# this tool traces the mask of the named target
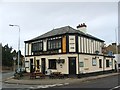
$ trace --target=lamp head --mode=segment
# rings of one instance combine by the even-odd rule
[[[13,26],[15,25],[9,24],[9,26]]]

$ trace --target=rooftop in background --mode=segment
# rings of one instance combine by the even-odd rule
[[[89,34],[86,34],[80,31],[69,26],[64,26],[66,27],[57,28],[50,31],[44,34],[34,38],[30,40],[24,42],[30,42],[42,39],[47,38],[53,36],[67,34],[77,34],[88,37],[89,38],[94,39],[99,41],[104,42],[104,40],[102,40]]]

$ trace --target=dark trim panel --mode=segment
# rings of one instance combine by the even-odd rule
[[[26,42],[25,44],[25,56],[26,54]]]
[[[47,56],[52,55],[56,55],[65,54],[67,53],[53,53],[51,54],[47,54],[35,55],[26,55],[26,57],[35,56],[40,56],[47,55],[45,56],[49,55]],[[90,55],[94,55],[101,56],[105,56],[101,54],[101,55],[96,54],[84,53],[80,53],[70,52],[66,54],[79,54]],[[110,57],[110,56],[109,55],[109,57]]]
[[[69,36],[70,35],[66,34],[66,53],[69,53]]]
[[[75,38],[76,50],[77,54],[79,52],[78,45],[78,33],[77,35],[76,33]]]

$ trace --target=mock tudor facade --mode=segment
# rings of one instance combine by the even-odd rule
[[[48,72],[49,70],[53,72],[61,72],[62,74],[73,75],[84,73],[92,73],[96,72],[107,71],[115,69],[114,60],[113,61],[113,56],[107,56],[103,55],[102,50],[103,44],[104,46],[104,41],[93,36],[89,34],[87,34],[86,29],[87,26],[83,23],[83,24],[77,26],[77,29],[75,29],[69,26],[62,27],[60,28],[54,29],[42,35],[27,41],[25,41],[25,67],[27,72],[31,72],[34,70],[32,69],[39,70],[44,74],[47,74],[46,71]]]

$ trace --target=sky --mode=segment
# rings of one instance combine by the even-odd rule
[[[88,33],[105,41],[106,44],[108,44],[112,43],[116,41],[116,36],[115,30],[118,31],[118,2],[2,2],[0,6],[0,40],[3,46],[6,44],[13,47],[13,49],[19,50],[18,49],[18,37],[19,33],[18,31],[18,27],[10,27],[9,24],[19,25],[20,27],[20,51],[21,49],[23,56],[25,47],[24,41],[28,40],[43,34],[53,29],[58,28],[65,26],[69,26],[68,25],[76,29],[76,27],[78,24],[85,23],[87,26],[87,33]]]

